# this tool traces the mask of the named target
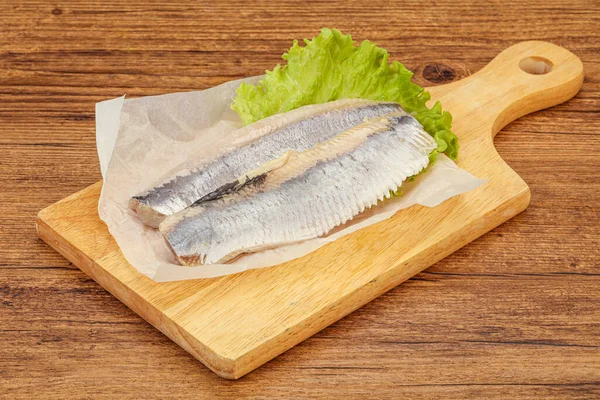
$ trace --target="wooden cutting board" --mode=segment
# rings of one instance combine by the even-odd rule
[[[101,181],[41,211],[36,219],[39,236],[116,297],[220,376],[230,379],[237,379],[441,259],[522,211],[528,206],[530,199],[529,187],[499,156],[493,145],[493,137],[502,127],[521,116],[568,100],[578,92],[584,79],[582,62],[569,51],[550,43],[533,41],[520,43],[505,50],[481,71],[460,81],[429,89],[434,100],[439,100],[454,117],[454,132],[459,136],[461,148],[458,166],[488,181],[475,190],[453,198],[434,208],[414,206],[399,212],[392,218],[337,240],[302,258],[277,266],[219,278],[179,282],[157,283],[139,273],[127,263],[97,213]]]

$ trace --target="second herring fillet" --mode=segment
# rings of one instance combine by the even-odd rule
[[[323,144],[327,148],[319,160],[313,148],[293,155],[293,164],[287,164],[289,160],[280,160],[282,165],[270,165],[262,176],[237,192],[219,199],[192,207],[165,220],[160,227],[161,232],[182,265],[197,265],[225,262],[241,254],[293,243],[321,236],[387,197],[400,186],[405,179],[418,173],[428,165],[429,155],[437,146],[435,141],[412,116],[387,116],[387,126],[383,129],[379,120],[353,130],[355,135],[362,135],[362,139],[354,142],[356,146],[348,146],[351,135],[342,140],[343,133]],[[347,146],[341,151],[335,152],[335,146]],[[365,136],[365,129],[372,131]]]
[[[218,198],[220,193],[215,191],[235,179],[242,174],[290,150],[301,151],[310,147],[360,123],[365,119],[384,115],[400,110],[398,103],[385,103],[359,99],[345,99],[318,105],[306,106],[286,113],[273,116],[233,132],[233,150],[204,165],[176,176],[158,186],[132,198],[128,204],[136,212],[143,223],[155,228],[166,217],[197,203]]]

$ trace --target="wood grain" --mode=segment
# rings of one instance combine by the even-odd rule
[[[462,152],[458,165],[486,181],[479,188],[447,201],[435,208],[413,207],[398,212],[393,218],[340,239],[304,257],[270,268],[209,280],[166,283],[155,283],[132,268],[121,254],[97,212],[101,181],[41,211],[36,222],[40,237],[116,297],[220,376],[230,379],[237,379],[446,256],[524,210],[530,202],[530,191],[525,183],[498,155],[493,145],[493,137],[502,126],[525,114],[566,101],[580,90],[583,78],[583,68],[580,60],[566,49],[543,41],[520,42],[505,50],[480,71],[459,81],[431,88],[431,102],[440,101],[455,118],[453,128],[460,141]],[[542,57],[552,68],[551,72],[541,75],[527,73],[521,67],[522,61]]]
[[[599,396],[599,324],[598,281],[600,273],[597,154],[600,149],[598,109],[600,60],[599,5],[594,1],[418,3],[369,2],[369,8],[355,1],[299,4],[295,2],[224,3],[86,2],[45,3],[32,1],[0,7],[0,147],[0,207],[2,214],[0,256],[0,386],[9,398],[113,397],[117,398],[212,397],[359,397],[462,398],[466,397],[529,398],[591,398]],[[335,26],[361,39],[373,39],[416,72],[416,81],[431,86],[422,73],[428,65],[448,65],[460,78],[480,69],[499,51],[521,40],[544,39],[568,48],[582,59],[587,73],[582,91],[568,103],[523,118],[507,126],[495,139],[496,149],[532,188],[532,202],[527,211],[239,381],[221,381],[76,269],[37,238],[32,221],[38,210],[100,179],[94,147],[93,103],[125,93],[136,96],[202,88],[271,68],[293,38],[312,36],[322,26]]]

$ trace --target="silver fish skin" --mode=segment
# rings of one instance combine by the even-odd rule
[[[395,116],[409,115],[404,112],[395,112],[387,116],[367,119],[362,123],[351,128],[325,141],[321,142],[310,148],[299,152],[294,150],[287,151],[278,158],[270,160],[253,170],[246,172],[235,180],[219,188],[211,194],[211,200],[227,196],[226,202],[237,201],[246,197],[253,196],[258,192],[273,189],[283,182],[299,175],[317,163],[333,159],[342,154],[350,151],[361,145],[369,136],[390,128]]]
[[[306,106],[286,113],[273,116],[238,130],[234,139],[234,149],[201,167],[181,174],[142,194],[133,197],[129,202],[130,208],[136,211],[143,223],[156,228],[164,218],[195,204],[221,197],[228,191],[218,192],[243,173],[279,156],[286,151],[293,150],[301,151],[310,147],[360,123],[367,118],[373,118],[401,110],[397,103],[372,101],[360,99],[345,99],[318,105]]]
[[[300,167],[300,173],[265,191],[259,190],[250,191],[248,196],[243,196],[244,191],[193,207],[166,219],[160,226],[161,232],[181,264],[190,266],[226,262],[239,255],[298,242],[321,236],[386,198],[401,185],[405,179],[418,173],[429,164],[429,155],[437,146],[435,141],[412,116],[390,117],[391,123],[389,128],[370,135],[357,147],[332,159],[317,162],[309,168]]]

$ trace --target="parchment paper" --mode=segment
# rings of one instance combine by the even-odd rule
[[[106,224],[128,262],[142,273],[158,282],[215,277],[278,264],[307,254],[340,237],[390,217],[399,210],[415,204],[433,207],[449,198],[473,189],[485,182],[458,168],[448,157],[440,156],[430,170],[404,186],[404,196],[386,201],[325,237],[241,257],[229,264],[218,264],[196,267],[185,267],[178,265],[159,232],[142,224],[128,207],[129,198],[163,181],[177,171],[193,167],[227,150],[229,134],[242,125],[238,116],[229,106],[237,88],[242,81],[254,84],[261,76],[230,82],[206,90],[129,99],[122,97],[96,104],[97,149],[104,181],[98,207],[100,217]]]

